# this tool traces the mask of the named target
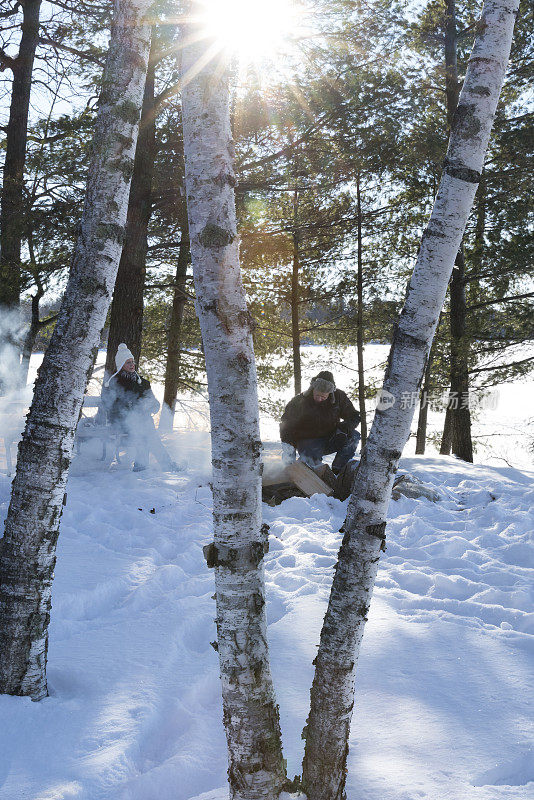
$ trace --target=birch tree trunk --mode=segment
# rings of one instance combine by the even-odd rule
[[[201,326],[208,382],[212,438],[214,543],[205,548],[208,566],[215,567],[218,647],[222,688],[224,723],[228,747],[230,796],[236,800],[272,800],[278,796],[285,778],[278,713],[270,673],[266,628],[263,559],[268,539],[261,522],[260,448],[256,371],[252,340],[252,324],[241,281],[235,213],[233,151],[229,114],[228,67],[223,53],[217,53],[211,43],[193,33],[185,32],[189,45],[184,49],[182,68],[182,103],[187,204],[197,311]]]
[[[428,226],[424,233],[405,303],[393,340],[383,390],[396,399],[393,404],[384,402],[378,406],[354,485],[344,526],[344,533],[328,608],[324,621],[311,694],[311,708],[305,733],[306,743],[303,771],[303,787],[309,800],[341,800],[344,796],[349,733],[353,705],[355,670],[385,534],[387,509],[397,464],[409,435],[414,408],[402,408],[401,395],[418,391],[450,277],[480,177],[491,128],[508,60],[518,0],[486,0],[464,85],[454,119],[443,173]]]
[[[75,248],[67,287],[56,327],[39,372],[32,404],[19,450],[17,468],[0,553],[0,692],[39,699],[47,695],[46,662],[51,595],[56,548],[75,431],[87,381],[109,304],[121,251],[150,41],[150,27],[145,17],[150,0],[116,0],[114,19],[93,143],[93,152],[80,231]]]

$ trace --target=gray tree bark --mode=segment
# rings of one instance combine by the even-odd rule
[[[233,151],[229,114],[228,67],[225,55],[191,31],[187,31],[182,66],[182,104],[187,204],[197,312],[200,320],[206,362],[211,422],[214,543],[204,549],[209,566],[215,567],[218,648],[222,689],[224,723],[228,747],[230,796],[236,800],[272,800],[279,795],[285,777],[278,714],[270,672],[266,628],[263,559],[268,540],[261,523],[260,444],[256,372],[252,339],[252,324],[241,281],[235,213]]]
[[[27,423],[19,448],[17,467],[0,553],[0,692],[39,699],[47,695],[46,662],[52,584],[58,534],[75,433],[87,380],[108,308],[121,252],[150,42],[150,26],[145,18],[151,0],[116,0],[114,19],[93,143],[93,152],[80,231],[74,251],[68,283],[55,330],[41,366]]]
[[[311,695],[311,708],[305,733],[306,743],[303,771],[303,787],[309,800],[340,800],[345,797],[346,768],[349,734],[354,698],[355,670],[385,535],[387,509],[397,465],[409,435],[414,409],[399,403],[402,394],[418,391],[456,255],[459,249],[482,169],[492,124],[508,61],[518,0],[486,0],[464,85],[454,118],[444,170],[428,226],[424,233],[405,303],[393,340],[383,390],[396,398],[394,404],[384,402],[378,407],[355,481],[344,526],[344,533],[327,612],[324,620]]]
[[[431,349],[426,367],[420,401],[416,438],[416,443],[415,454],[424,454],[426,447],[427,424],[428,416],[428,405],[430,389],[432,362],[432,351]]]
[[[173,300],[169,325],[165,377],[163,405],[160,418],[159,429],[163,431],[172,431],[180,378],[183,312],[187,301],[187,296],[185,292],[188,266],[190,262],[190,245],[187,218],[184,218],[181,228],[181,237],[177,262]]]
[[[3,182],[1,202],[0,225],[0,304],[10,308],[17,307],[19,303],[21,276],[21,247],[24,229],[24,216],[23,193],[29,107],[34,57],[39,38],[39,19],[41,0],[26,0],[23,5],[22,35],[18,54],[10,63],[13,74],[10,111],[6,139],[6,153],[3,171]]]
[[[471,435],[471,419],[469,407],[469,343],[466,333],[466,323],[467,309],[465,293],[465,263],[462,246],[457,255],[450,285],[450,329],[451,333],[450,366],[451,389],[449,402],[450,407],[451,444],[453,454],[466,461],[473,462],[473,451]],[[457,49],[458,37],[456,19],[456,0],[446,0],[445,61],[446,77],[447,120],[450,129],[458,103],[460,88],[457,63]]]
[[[450,455],[452,446],[452,416],[451,399],[450,392],[445,415],[444,424],[440,448],[440,454],[445,455]]]
[[[296,396],[302,392],[302,378],[300,330],[300,280],[299,276],[300,264],[300,237],[298,223],[298,188],[295,188],[293,196],[293,253],[291,283],[291,312],[292,334],[293,367],[294,379],[294,389]]]
[[[365,391],[364,355],[363,338],[363,265],[362,218],[360,180],[359,172],[356,177],[357,201],[357,350],[358,384],[359,411],[361,419],[360,425],[361,435],[361,449],[363,450],[367,440],[367,423],[366,414]]]
[[[465,262],[463,250],[461,247],[457,256],[450,287],[450,316],[451,344],[450,357],[451,393],[450,400],[452,404],[451,425],[452,437],[451,441],[453,454],[459,458],[469,463],[473,463],[473,450],[471,432],[471,418],[469,404],[469,342],[466,331],[467,306],[465,292]]]
[[[148,229],[152,208],[152,184],[155,154],[155,122],[154,93],[156,46],[153,38],[150,54],[144,92],[141,118],[129,198],[125,237],[114,289],[111,309],[105,368],[105,379],[115,372],[115,356],[120,342],[126,342],[138,364],[141,352]]]

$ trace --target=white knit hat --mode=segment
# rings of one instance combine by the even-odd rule
[[[125,362],[129,359],[135,360],[133,355],[125,343],[119,344],[117,352],[115,356],[116,371],[106,382],[106,386],[109,387],[110,382],[112,378],[116,376],[121,370]]]
[[[119,344],[117,352],[115,356],[115,361],[117,372],[121,370],[125,362],[129,359],[135,360],[133,355],[125,343]]]

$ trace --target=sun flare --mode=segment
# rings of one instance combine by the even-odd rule
[[[295,35],[299,24],[299,12],[294,0],[220,0],[203,0],[205,11],[202,23],[207,38],[214,39],[220,47],[233,53],[241,63],[256,63],[263,60],[274,59],[288,44]]]

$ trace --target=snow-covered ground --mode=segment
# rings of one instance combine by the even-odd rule
[[[0,800],[226,800],[226,753],[222,724],[217,655],[209,643],[215,639],[213,577],[202,556],[202,546],[212,540],[208,434],[184,420],[167,442],[177,460],[188,460],[187,472],[171,476],[156,469],[133,475],[127,465],[103,466],[89,443],[73,461],[59,543],[53,602],[48,668],[50,697],[37,704],[22,698],[0,696]],[[390,505],[387,552],[383,555],[359,662],[347,784],[348,800],[524,800],[534,797],[534,762],[532,688],[534,643],[533,584],[534,472],[500,463],[471,465],[433,455],[403,458],[401,467],[438,490],[440,502],[402,498]],[[310,499],[293,498],[274,508],[263,506],[270,529],[270,551],[266,559],[269,635],[289,775],[299,773],[314,659],[347,504],[318,494]],[[8,511],[10,481],[0,474],[0,517]]]

